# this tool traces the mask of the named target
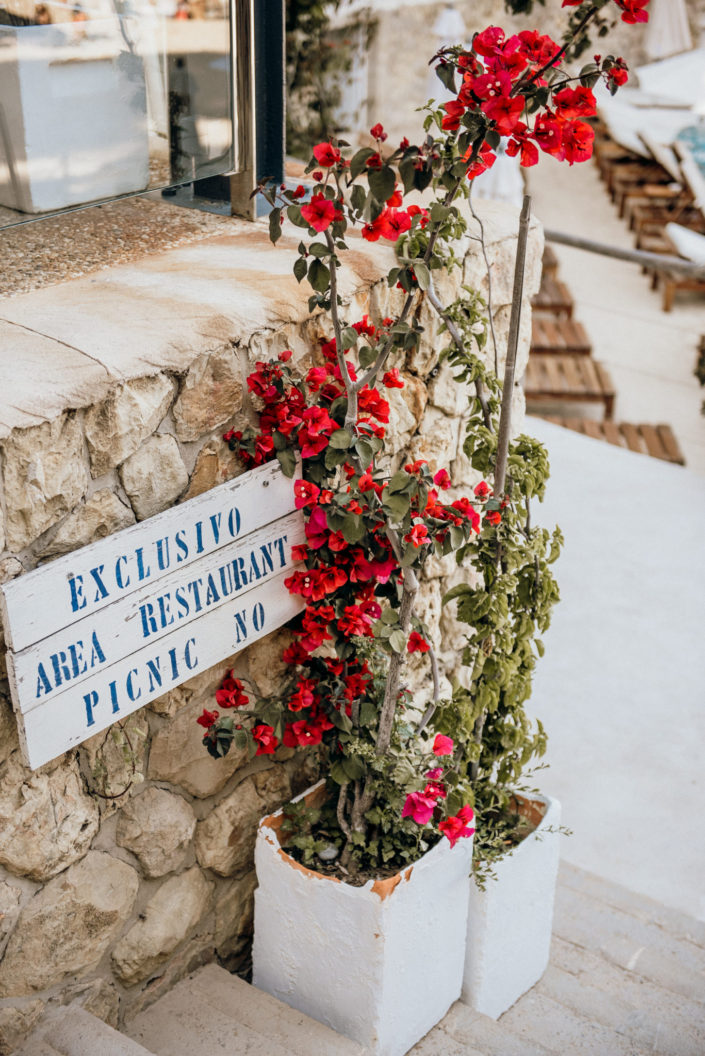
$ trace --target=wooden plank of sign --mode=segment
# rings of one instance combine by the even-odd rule
[[[293,484],[275,461],[248,472],[193,499],[52,562],[0,586],[0,608],[8,647],[18,652],[130,593],[147,582],[154,583],[171,572],[177,559],[182,570],[195,561],[295,510]],[[167,549],[170,553],[171,568],[167,563]]]
[[[140,589],[81,619],[46,639],[8,657],[8,671],[15,708],[26,713],[72,686],[75,692],[97,673],[146,645],[152,646],[176,626],[184,627],[236,596],[243,597],[256,586],[293,567],[291,547],[305,541],[302,514],[296,511],[196,561],[185,572],[180,566],[155,582],[147,581]]]
[[[178,627],[153,644],[148,645],[87,679],[78,691],[69,689],[24,714],[18,714],[22,747],[30,767],[34,769],[60,755],[199,673],[211,667],[268,634],[299,613],[303,607],[302,599],[289,593],[284,585],[285,572],[203,615],[187,627]]]

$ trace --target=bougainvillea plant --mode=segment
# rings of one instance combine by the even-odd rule
[[[279,747],[320,746],[333,795],[329,807],[298,840],[303,855],[326,854],[346,873],[399,868],[445,836],[452,843],[471,834],[472,804],[484,747],[497,732],[492,716],[505,718],[505,737],[511,719],[512,678],[524,684],[531,666],[525,657],[505,673],[501,691],[491,684],[493,648],[506,652],[512,635],[520,634],[524,651],[546,623],[556,592],[542,573],[552,556],[545,534],[535,534],[528,523],[528,497],[541,493],[547,470],[543,450],[523,437],[510,444],[511,382],[504,390],[471,350],[479,335],[472,297],[444,307],[436,295],[433,274],[456,263],[453,248],[468,226],[458,200],[469,196],[474,178],[494,163],[500,143],[525,166],[536,164],[540,151],[571,164],[591,157],[593,131],[587,120],[597,111],[592,88],[600,77],[612,89],[625,78],[624,64],[611,57],[597,59],[574,77],[560,67],[567,48],[532,30],[509,37],[492,25],[465,46],[446,47],[434,57],[437,74],[454,98],[440,106],[427,105],[424,141],[390,148],[381,124],[370,129],[375,145],[351,154],[340,140],[316,144],[309,167],[313,188],[260,188],[271,204],[270,235],[277,242],[283,218],[303,231],[293,274],[312,287],[308,310],[330,319],[330,336],[322,345],[318,362],[303,375],[292,368],[288,350],[274,363],[257,363],[247,382],[259,412],[257,424],[224,437],[249,468],[275,458],[295,481],[296,506],[304,512],[306,542],[292,554],[298,565],[286,585],[305,605],[284,658],[292,671],[289,690],[273,699],[256,699],[230,672],[215,699],[219,709],[201,715],[205,745],[215,757],[225,754],[233,742],[253,755],[272,755]],[[422,333],[416,309],[425,297],[452,339],[452,361],[475,390],[475,409],[465,450],[486,476],[470,497],[444,502],[451,477],[444,467],[432,473],[425,461],[410,461],[392,472],[385,440],[390,410],[384,391],[403,386],[398,364],[417,347]],[[474,627],[466,658],[479,701],[463,712],[461,697],[441,705],[437,663],[428,634],[415,610],[421,572],[430,556],[454,553],[480,573],[493,630],[464,594],[459,606]],[[349,320],[339,293],[339,275],[352,227],[368,241],[387,241],[396,247],[397,262],[386,277],[399,305],[392,318]],[[406,656],[417,651],[429,655],[433,685],[425,711],[414,709],[401,677]],[[533,615],[520,622],[506,618],[517,597]],[[481,671],[471,657],[478,645],[485,656]],[[585,25],[603,5],[586,5]],[[533,582],[519,571],[539,564]]]

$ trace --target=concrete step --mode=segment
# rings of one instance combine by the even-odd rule
[[[294,1056],[363,1056],[363,1051],[358,1045],[215,965],[208,965],[181,981],[175,988],[132,1021],[127,1028],[127,1034],[159,1056]]]
[[[112,1028],[77,1005],[70,1005],[55,1010],[47,1014],[20,1049],[16,1051],[15,1056],[154,1056],[148,1050]]]

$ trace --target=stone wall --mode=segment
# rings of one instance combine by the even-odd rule
[[[276,691],[283,668],[280,655],[289,633],[283,628],[33,773],[23,765],[6,681],[0,685],[0,1052],[8,1055],[49,1004],[77,1001],[112,1025],[123,1023],[197,965],[215,959],[236,971],[247,964],[254,887],[253,844],[257,820],[316,777],[316,756],[280,748],[275,758],[249,761],[237,750],[218,762],[206,755],[195,720],[230,665],[264,692]],[[244,379],[255,361],[290,347],[301,370],[315,361],[322,328],[306,316],[306,292],[290,275],[297,239],[285,237],[275,250],[262,226],[234,222],[229,234],[0,302],[1,577],[4,581],[207,490],[243,470],[220,439],[223,430],[253,419]],[[460,450],[464,397],[438,362],[437,324],[424,306],[420,318],[426,329],[420,350],[401,363],[406,389],[392,390],[394,458],[400,463],[407,453],[449,466],[459,495],[476,481]],[[348,256],[343,291],[352,321],[368,310],[375,320],[393,311],[400,295],[380,280],[393,258],[390,249],[361,242]],[[507,327],[518,215],[504,206],[482,205],[493,276],[494,320],[502,352]],[[462,635],[440,611],[440,597],[458,574],[448,560],[436,562],[423,587],[424,611],[447,672],[455,663]],[[463,282],[487,290],[478,242],[469,242],[464,267],[439,282],[441,296],[450,299]],[[527,298],[538,286],[541,234],[533,228],[527,277]],[[521,352],[522,370],[528,354],[529,318],[525,312]],[[414,686],[422,691],[428,673],[420,666],[412,675]]]

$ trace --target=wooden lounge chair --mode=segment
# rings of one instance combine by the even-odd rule
[[[671,244],[674,252],[684,259],[689,260],[705,269],[705,235],[692,231],[677,224],[670,223],[665,227],[665,236]],[[663,272],[661,279],[663,290],[663,312],[671,312],[677,291],[687,291],[705,293],[705,278],[685,275],[668,272]]]
[[[532,331],[531,354],[557,354],[590,355],[592,350],[590,340],[582,324],[571,318],[560,318],[539,312],[532,315]]]
[[[549,243],[545,243],[542,264],[542,275],[548,278],[556,278],[559,266],[559,262],[554,250]]]
[[[567,286],[555,277],[547,274],[544,270],[539,291],[532,300],[532,305],[534,312],[542,312],[572,318],[574,304],[573,299]]]
[[[553,423],[599,440],[676,464],[685,465],[685,459],[670,425],[664,424],[653,425],[645,424],[617,423],[584,418],[543,415],[547,420]]]
[[[612,419],[616,394],[611,378],[602,364],[585,355],[531,354],[527,367],[524,386],[527,405],[553,403],[561,404],[595,402],[603,404],[605,419]]]

